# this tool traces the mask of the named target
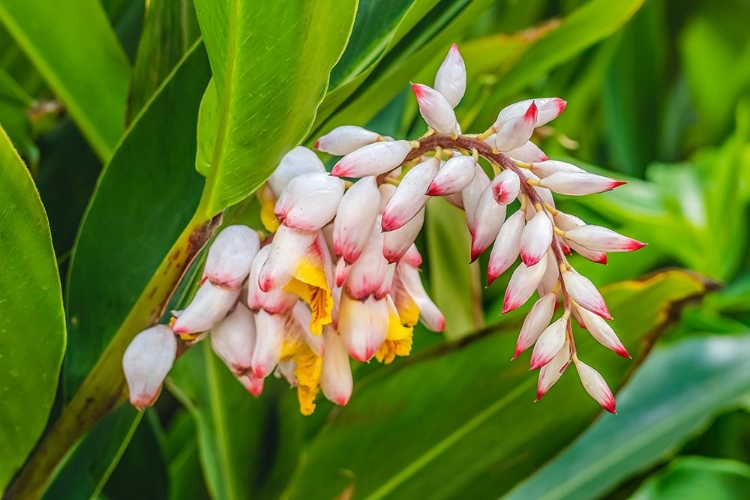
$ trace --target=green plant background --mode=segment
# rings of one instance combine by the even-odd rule
[[[730,499],[750,497],[750,254],[748,250],[750,182],[750,4],[742,0],[413,0],[302,0],[259,2],[236,0],[76,0],[69,7],[50,0],[0,2],[0,488],[9,498],[216,498],[428,498],[596,499]],[[140,414],[123,403],[122,352],[132,336],[188,297],[202,256],[189,253],[191,237],[210,234],[214,216],[225,209],[224,223],[253,219],[252,194],[289,150],[344,124],[362,125],[395,137],[416,137],[426,131],[408,87],[410,80],[429,84],[451,42],[460,45],[470,79],[465,97],[456,112],[464,130],[482,132],[506,103],[535,96],[559,96],[569,101],[566,111],[545,130],[540,144],[548,155],[630,182],[614,193],[558,201],[563,209],[650,243],[638,253],[613,255],[607,268],[582,261],[574,264],[602,288],[615,318],[614,325],[634,359],[623,361],[582,339],[580,349],[617,391],[618,416],[603,414],[570,373],[541,401],[533,404],[535,375],[509,359],[524,311],[498,317],[507,277],[484,289],[486,256],[470,267],[463,215],[444,203],[431,202],[419,246],[425,258],[422,276],[448,322],[444,335],[417,329],[413,354],[388,366],[366,365],[356,369],[354,396],[343,409],[322,400],[311,418],[298,414],[294,393],[280,380],[269,380],[262,398],[252,399],[204,343],[179,358],[156,407]]]

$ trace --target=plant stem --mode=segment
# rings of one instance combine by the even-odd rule
[[[126,399],[125,381],[122,369],[122,355],[135,335],[156,322],[162,315],[174,291],[190,265],[218,226],[221,219],[220,215],[209,220],[193,219],[184,230],[154,273],[147,286],[94,367],[20,472],[11,488],[7,493],[8,498],[21,499],[39,499],[68,453],[83,435],[99,420]]]

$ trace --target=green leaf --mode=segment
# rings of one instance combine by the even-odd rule
[[[502,494],[531,473],[582,432],[600,408],[586,395],[574,373],[567,373],[540,403],[533,404],[536,377],[523,361],[508,362],[515,346],[519,323],[498,326],[502,335],[492,327],[479,334],[422,355],[356,384],[352,401],[338,412],[314,439],[287,493],[292,498],[331,498],[353,485],[358,498],[412,498],[428,490],[432,498],[486,498]],[[640,281],[624,282],[602,290],[615,318],[613,326],[632,353],[641,345],[641,359],[657,335],[677,313],[676,302],[705,293],[705,286],[697,276],[679,271],[668,271]],[[634,364],[607,352],[587,335],[576,335],[580,357],[591,362],[614,387],[619,387]],[[617,422],[618,416],[603,415],[602,420]]]
[[[527,498],[552,499],[575,498],[579,499],[598,498],[623,480],[656,464],[675,453],[684,441],[705,429],[717,412],[738,405],[738,399],[750,389],[750,366],[747,362],[750,351],[750,335],[734,337],[711,337],[690,339],[657,350],[640,370],[619,397],[619,413],[616,419],[602,419],[589,429],[571,447],[513,492],[509,498],[523,499]]]
[[[266,380],[266,386],[262,399],[254,399],[213,352],[207,340],[190,349],[176,364],[170,374],[170,389],[193,415],[197,424],[200,454],[208,486],[214,499],[278,498],[280,490],[292,472],[295,459],[298,455],[302,437],[297,402],[280,398],[280,390],[288,391],[281,382],[273,379]]]
[[[275,4],[226,0],[196,0],[196,10],[212,67],[216,96],[212,97],[210,114],[202,105],[201,120],[210,120],[210,125],[200,124],[198,142],[209,144],[198,149],[209,157],[196,157],[196,164],[201,171],[206,164],[210,167],[201,207],[204,214],[213,215],[242,200],[256,189],[271,173],[283,155],[303,139],[312,125],[317,108],[325,94],[331,69],[342,53],[350,33],[356,8],[356,0],[324,0],[313,2],[299,0]]]
[[[46,215],[32,179],[4,131],[0,127],[0,196],[3,206],[0,216],[0,300],[3,312],[0,317],[0,392],[3,396],[3,409],[0,415],[0,491],[4,488],[22,464],[42,432],[55,397],[58,375],[65,347],[65,325],[60,284]]]
[[[200,35],[199,28],[191,0],[151,0],[148,4],[142,34],[139,41],[137,54],[134,66],[128,105],[128,123],[136,115]]]
[[[210,496],[206,486],[199,456],[197,430],[194,418],[185,410],[181,409],[174,416],[166,433],[166,452],[168,464],[170,489],[168,499],[173,500],[181,500],[187,498],[199,500],[209,500]]]
[[[65,364],[63,388],[67,406],[17,480],[13,490],[17,495],[39,496],[61,460],[86,430],[124,399],[125,384],[121,366],[122,354],[132,338],[140,331],[158,320],[184,272],[210,236],[213,224],[191,218],[200,198],[202,179],[192,167],[196,149],[195,132],[199,102],[211,74],[203,44],[195,44],[142,113],[136,118],[112,159],[103,171],[81,227],[70,268],[67,292],[68,318],[72,341]],[[112,441],[120,442],[126,437],[113,430]]]
[[[483,326],[482,297],[478,263],[467,265],[470,260],[471,239],[466,226],[465,212],[454,207],[442,199],[436,199],[427,205],[426,232],[431,296],[445,316],[446,325],[445,338],[449,340],[457,339]]]
[[[105,160],[109,157],[123,130],[129,73],[129,65],[126,57],[99,2],[95,0],[81,0],[75,3],[75,8],[50,0],[29,1],[23,0],[7,0],[0,3],[0,21],[28,56],[54,92],[58,95],[99,156]]]
[[[750,466],[738,461],[695,456],[693,457],[680,457],[671,462],[667,469],[652,477],[641,486],[630,499],[632,500],[666,500],[670,499],[691,500],[731,500],[750,497]]]

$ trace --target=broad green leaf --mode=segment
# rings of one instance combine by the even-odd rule
[[[750,466],[740,461],[694,456],[677,458],[663,471],[652,477],[648,480],[636,491],[630,500],[667,500],[671,499],[690,500],[731,500],[750,497]]]
[[[738,405],[738,399],[750,389],[750,365],[746,362],[750,352],[750,335],[735,337],[710,337],[689,339],[657,350],[618,397],[619,412],[617,419],[602,419],[589,429],[579,439],[546,467],[527,480],[508,497],[514,499],[537,498],[545,500],[575,498],[580,499],[599,498],[623,480],[656,464],[675,453],[682,443],[706,427],[717,412]]]
[[[122,354],[134,335],[158,320],[184,271],[205,242],[211,227],[191,218],[198,203],[203,180],[192,168],[196,147],[195,132],[199,102],[211,74],[203,44],[196,44],[134,122],[101,176],[81,227],[70,269],[67,292],[69,327],[73,333],[64,372],[63,391],[68,404],[18,479],[15,487],[17,493],[35,497],[40,495],[58,464],[83,433],[123,399],[125,388],[121,365]],[[109,440],[119,444],[127,437],[113,428]]]
[[[46,215],[32,179],[4,131],[0,127],[0,198],[4,207],[0,211],[0,302],[3,312],[0,316],[0,391],[3,401],[0,417],[0,490],[3,490],[32,449],[43,430],[55,397],[59,371],[65,347],[65,325],[60,284]]]
[[[466,226],[465,213],[441,199],[431,200],[427,207],[426,231],[427,245],[427,258],[429,266],[431,296],[445,316],[446,323],[445,338],[449,340],[457,339],[483,326],[483,314],[481,306],[481,289],[478,263],[468,265],[470,258],[471,239]]]
[[[301,442],[300,418],[295,401],[290,405],[281,398],[280,390],[288,391],[286,384],[273,378],[267,379],[263,397],[257,400],[251,396],[210,348],[209,342],[205,341],[190,349],[176,364],[170,374],[169,388],[192,414],[196,422],[201,460],[212,497],[218,499],[278,498],[279,492],[292,472]]]
[[[199,29],[191,0],[151,0],[147,5],[146,15],[133,70],[127,113],[129,122],[136,115],[200,35]]]
[[[301,0],[279,3],[244,2],[240,0],[196,0],[196,10],[213,71],[215,93],[210,114],[202,105],[201,120],[210,120],[210,125],[200,124],[198,141],[209,145],[199,147],[200,155],[195,159],[199,171],[209,164],[208,177],[201,207],[204,214],[213,215],[240,201],[250,194],[269,176],[284,154],[303,140],[313,123],[316,111],[325,94],[331,69],[342,54],[354,20],[357,0],[324,0],[313,2]]]
[[[180,409],[174,416],[166,433],[166,457],[168,464],[170,483],[169,500],[181,500],[188,498],[199,500],[209,500],[210,496],[207,490],[201,465],[198,447],[197,427],[194,419],[186,410]]]
[[[22,0],[5,0],[0,5],[0,21],[6,28],[36,67],[51,88],[60,98],[101,159],[108,159],[123,130],[129,73],[129,65],[126,57],[99,2],[95,0],[79,0],[74,8],[49,0],[30,1]]]
[[[536,470],[582,432],[599,409],[581,387],[574,372],[567,373],[540,403],[533,404],[537,374],[529,373],[525,357],[513,363],[508,360],[515,344],[519,325],[506,323],[499,334],[491,327],[479,334],[425,353],[386,373],[383,369],[375,376],[356,384],[351,402],[331,418],[312,443],[287,493],[290,498],[330,498],[353,486],[356,498],[413,498],[429,490],[431,498],[486,498],[502,494]],[[667,271],[639,281],[624,282],[602,290],[615,318],[613,326],[631,352],[644,356],[657,335],[678,312],[677,302],[705,293],[704,285],[697,276],[680,271]],[[578,334],[577,341],[579,356],[596,367],[615,388],[621,385],[634,362],[615,357],[586,335]],[[618,416],[603,415],[601,420],[617,423]]]

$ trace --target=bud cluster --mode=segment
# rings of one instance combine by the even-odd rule
[[[513,359],[532,346],[531,369],[539,369],[537,399],[543,396],[573,361],[586,391],[607,410],[615,412],[614,397],[600,374],[578,359],[572,327],[572,318],[604,346],[627,358],[628,353],[606,320],[612,319],[597,288],[569,264],[565,255],[573,253],[606,265],[608,252],[633,251],[644,245],[603,227],[592,225],[556,209],[552,194],[585,195],[610,190],[624,183],[587,172],[568,163],[548,159],[530,140],[536,128],[549,122],[564,110],[566,102],[557,98],[530,99],[504,107],[491,127],[481,135],[462,134],[454,110],[466,89],[466,72],[459,50],[454,44],[438,72],[433,87],[412,84],[421,114],[431,130],[417,141],[396,140],[356,126],[342,126],[317,140],[315,148],[342,157],[328,174],[316,154],[302,146],[290,151],[258,194],[265,233],[239,225],[226,227],[216,238],[208,252],[200,287],[185,311],[175,311],[171,326],[157,325],[137,335],[122,359],[133,405],[140,408],[153,404],[178,352],[178,338],[187,345],[209,336],[212,348],[253,396],[261,394],[265,377],[273,373],[297,387],[301,412],[311,414],[318,391],[337,404],[347,404],[352,392],[351,358],[364,363],[374,358],[386,364],[411,352],[413,326],[420,320],[431,330],[443,331],[445,318],[424,290],[418,271],[422,260],[414,242],[424,223],[426,203],[437,195],[465,211],[473,262],[492,245],[488,267],[488,286],[520,258],[504,295],[503,314],[522,306],[536,292],[538,297],[522,326]],[[488,175],[480,163],[482,157],[489,164]]]

